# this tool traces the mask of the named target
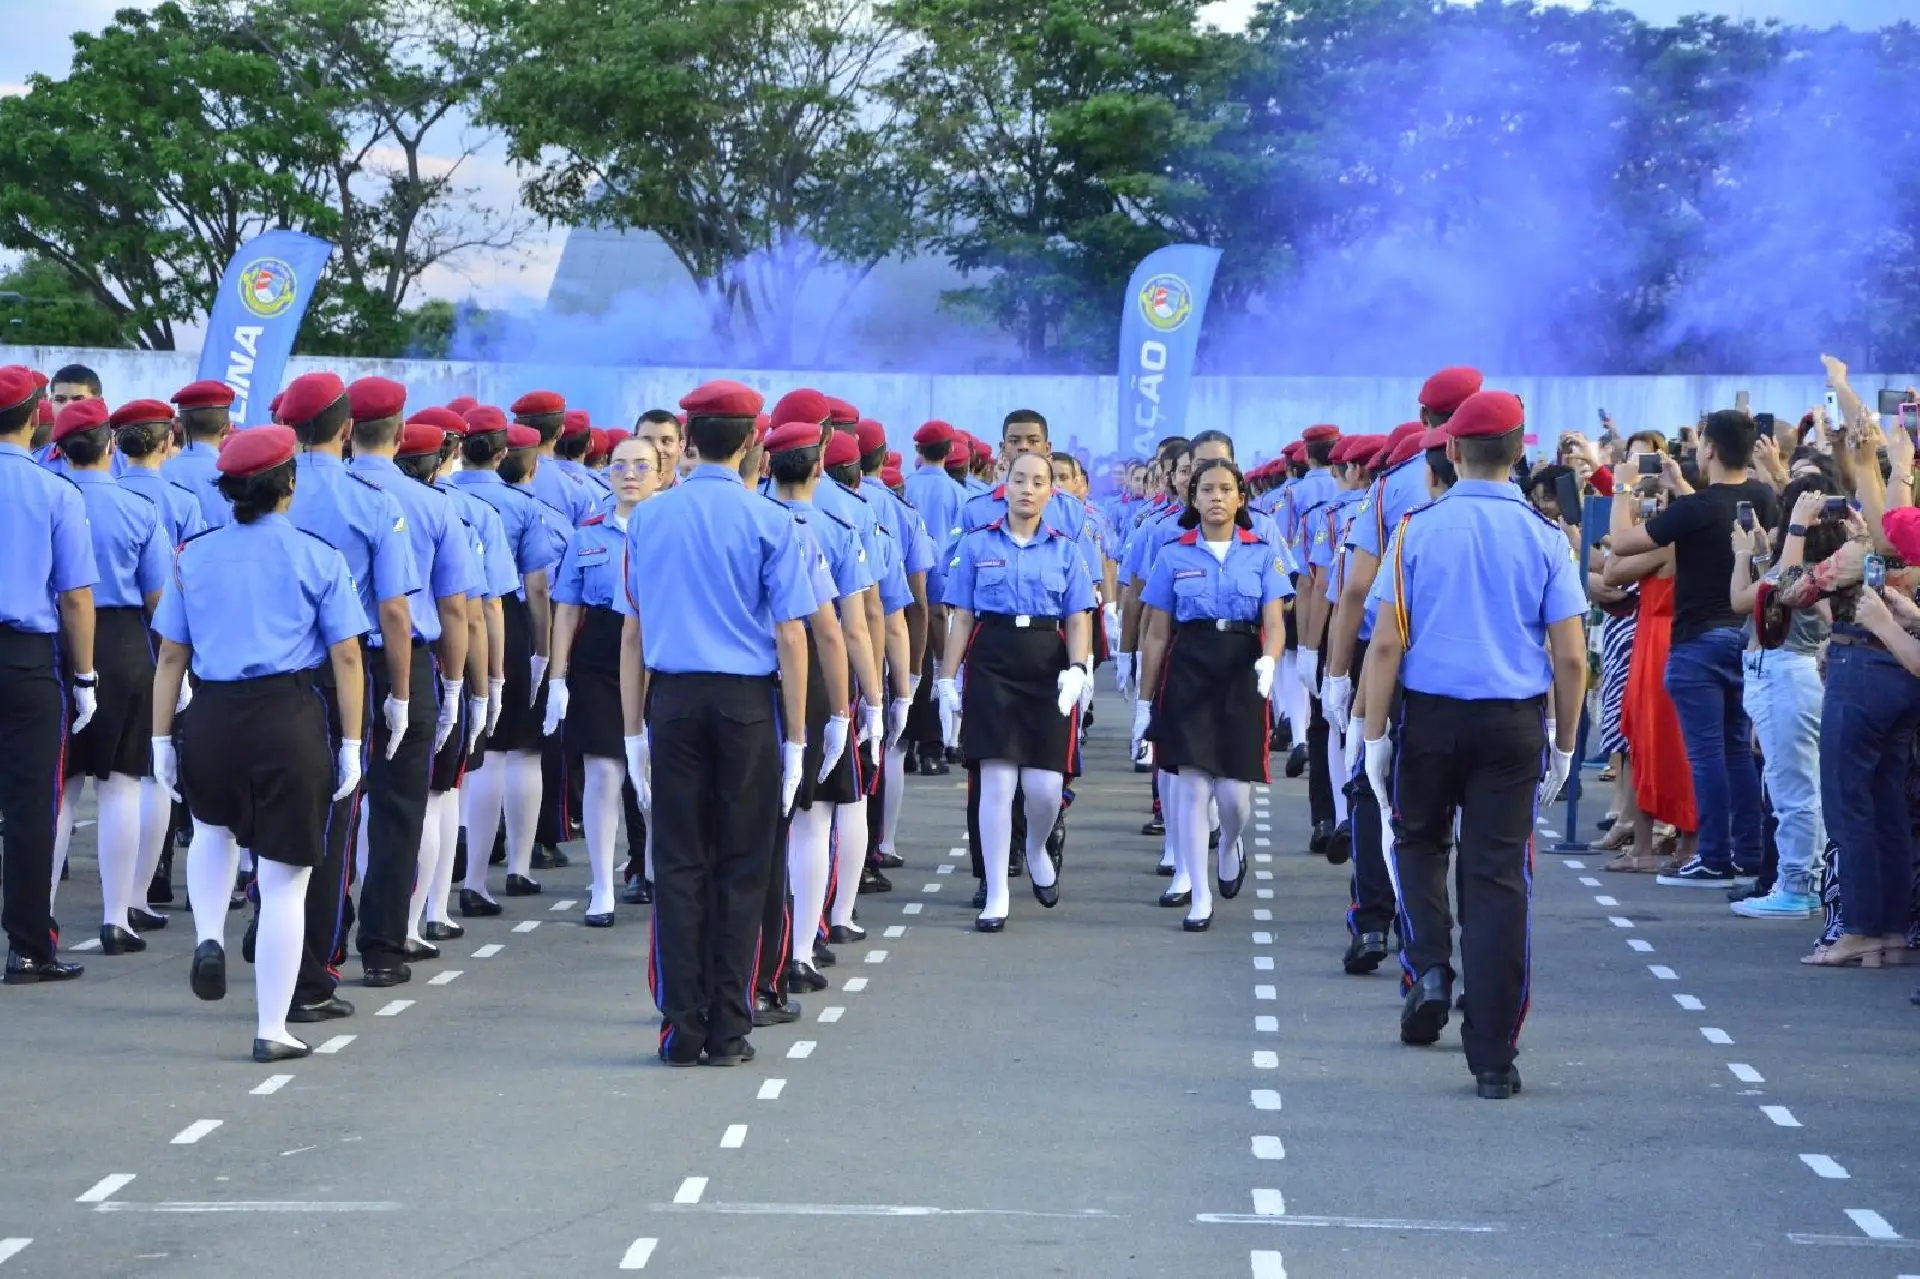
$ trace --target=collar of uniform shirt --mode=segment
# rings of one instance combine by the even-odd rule
[[[690,481],[698,479],[715,480],[723,479],[744,487],[744,482],[736,470],[723,464],[709,463],[701,463],[685,478]]]
[[[333,454],[309,450],[304,450],[297,455],[298,461],[297,466],[345,467],[344,458]]]

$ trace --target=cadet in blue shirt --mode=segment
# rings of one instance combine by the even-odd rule
[[[149,775],[153,661],[146,622],[165,582],[171,551],[154,504],[116,484],[111,473],[112,433],[107,406],[99,399],[83,399],[62,410],[51,438],[67,460],[66,476],[82,491],[99,579],[94,588],[98,711],[83,731],[74,733],[66,756],[65,780],[54,859],[56,882],[66,855],[84,777],[94,778],[98,806],[97,847],[102,887],[103,919],[100,936],[102,953],[114,955],[145,950],[145,941],[131,930],[141,838],[140,779]]]
[[[229,505],[217,489],[217,457],[220,444],[232,427],[229,413],[236,394],[233,389],[216,380],[196,381],[176,392],[171,401],[178,410],[184,446],[162,466],[163,477],[192,491],[199,502],[204,523],[207,528],[217,528],[229,521]]]
[[[671,1065],[736,1065],[750,1058],[752,973],[780,817],[793,804],[803,773],[807,687],[805,619],[817,608],[791,512],[743,485],[737,468],[750,447],[762,397],[750,388],[724,381],[705,384],[680,401],[689,416],[686,438],[701,462],[680,484],[637,508],[629,523],[627,586],[615,603],[630,619],[622,634],[621,680],[629,769],[644,806],[650,795],[655,863],[654,941],[649,986],[662,1016],[659,1055]]]
[[[98,576],[84,499],[74,483],[35,464],[29,451],[43,392],[33,371],[17,365],[0,368],[0,542],[7,550],[0,564],[0,661],[8,675],[0,684],[0,778],[0,822],[4,822],[4,857],[0,857],[0,923],[7,935],[6,985],[79,978],[83,966],[58,961],[52,914],[53,865],[59,798],[57,779],[68,722],[65,685],[73,685],[73,730],[82,732],[97,711],[93,588]],[[74,673],[63,680],[61,636]]]
[[[181,547],[153,623],[162,640],[153,689],[152,747],[156,777],[169,792],[185,795],[196,822],[186,870],[197,938],[190,974],[191,989],[202,1000],[222,1000],[226,992],[224,937],[228,897],[242,845],[254,852],[260,908],[253,951],[257,1005],[253,1060],[268,1063],[306,1056],[312,1050],[287,1030],[305,939],[309,878],[328,857],[330,808],[351,793],[360,778],[364,683],[359,640],[368,623],[341,553],[293,525],[287,515],[296,482],[295,432],[275,425],[237,433],[220,450],[221,485],[231,502],[229,522]],[[177,758],[171,736],[178,693],[189,669],[199,682],[198,709],[184,724]],[[336,754],[318,678],[329,668],[342,737]]]
[[[1584,582],[1562,533],[1536,514],[1507,475],[1523,450],[1524,408],[1514,394],[1482,390],[1464,401],[1449,423],[1449,450],[1460,479],[1444,497],[1403,517],[1394,556],[1375,584],[1384,602],[1364,671],[1366,769],[1381,806],[1393,812],[1395,878],[1401,889],[1403,964],[1412,982],[1401,1016],[1402,1042],[1431,1045],[1448,1019],[1452,1001],[1452,932],[1447,873],[1456,813],[1460,842],[1462,949],[1467,990],[1463,1044],[1481,1097],[1501,1100],[1519,1089],[1513,1059],[1528,999],[1531,854],[1535,806],[1551,802],[1570,771],[1586,671]],[[1397,680],[1404,689],[1397,749],[1385,731]],[[1545,722],[1551,710],[1558,732],[1542,783]]]
[[[1135,734],[1156,743],[1156,764],[1171,776],[1170,836],[1176,852],[1177,875],[1160,900],[1164,906],[1190,906],[1182,928],[1191,933],[1210,927],[1213,905],[1206,864],[1211,806],[1217,804],[1220,822],[1218,878],[1222,897],[1236,897],[1247,870],[1239,839],[1251,813],[1252,783],[1268,781],[1268,699],[1285,634],[1284,615],[1293,592],[1279,548],[1252,533],[1244,478],[1233,461],[1217,458],[1201,462],[1192,474],[1190,507],[1179,519],[1186,531],[1159,555],[1141,597],[1148,617],[1142,641],[1142,682],[1156,693],[1136,703]]]
[[[139,494],[156,506],[169,547],[176,547],[207,528],[197,495],[190,489],[165,477],[161,469],[170,447],[173,412],[167,405],[149,399],[130,403],[114,411],[110,421],[115,433],[115,455],[126,458],[127,464],[117,478],[122,487]]]
[[[951,541],[958,531],[961,507],[967,494],[947,468],[947,460],[961,444],[952,425],[936,419],[926,422],[914,432],[916,466],[904,478],[905,500],[918,514],[931,539],[935,557],[926,580],[928,615],[925,654],[917,670],[922,677],[914,696],[907,734],[909,746],[903,765],[904,771],[943,776],[948,774],[937,710],[932,701],[932,682],[945,651],[948,629],[944,593],[944,575]]]
[[[936,694],[956,733],[963,719],[965,761],[979,769],[978,820],[986,901],[975,927],[984,932],[1001,932],[1009,912],[1008,871],[1015,789],[1024,794],[1027,837],[1024,858],[1035,898],[1050,909],[1058,902],[1057,871],[1046,851],[1046,839],[1058,816],[1067,772],[1076,771],[1077,723],[1082,696],[1091,676],[1092,581],[1073,537],[1042,522],[1053,488],[1050,461],[1039,452],[1017,454],[1005,485],[1007,516],[963,537],[948,571],[946,603],[954,610],[954,629]],[[955,681],[963,659],[967,667],[964,701]]]
[[[623,617],[615,603],[623,592],[627,558],[627,531],[633,510],[659,490],[660,453],[649,441],[632,439],[616,448],[610,469],[615,506],[608,515],[591,517],[574,533],[554,578],[552,593],[555,609],[553,644],[544,732],[552,737],[564,726],[567,747],[584,757],[583,824],[593,881],[584,921],[587,927],[608,928],[615,922],[613,871],[614,845],[622,812],[625,773],[619,663]]]

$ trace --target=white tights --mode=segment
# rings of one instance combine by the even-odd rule
[[[868,826],[868,802],[864,798],[853,803],[833,806],[834,855],[836,864],[833,902],[829,920],[832,925],[851,927],[866,855]]]
[[[460,790],[430,793],[423,831],[422,865],[410,906],[411,914],[409,936],[417,939],[420,923],[425,919],[444,924],[452,922],[447,910],[460,828]],[[427,871],[425,860],[428,838],[434,840],[435,856],[431,876]]]
[[[1027,836],[1025,854],[1027,872],[1035,886],[1048,887],[1055,883],[1055,871],[1044,846],[1060,810],[1065,779],[1061,772],[1019,767],[1008,761],[986,760],[979,765],[980,789],[978,809],[981,853],[986,879],[987,897],[983,918],[1005,918],[1010,910],[1008,875],[1012,829],[1012,810],[1016,788],[1024,794]]]
[[[1251,811],[1252,783],[1221,778],[1187,767],[1174,780],[1174,800],[1168,820],[1169,832],[1179,831],[1177,885],[1189,884],[1192,895],[1188,918],[1197,920],[1211,917],[1213,900],[1206,861],[1209,830],[1209,805],[1217,804],[1220,819],[1219,874],[1222,879],[1235,879],[1241,868],[1240,840]]]
[[[153,778],[144,778],[140,784],[140,805],[138,861],[134,870],[132,904],[144,906],[146,889],[157,873],[160,861],[165,852],[172,811],[172,799]]]
[[[102,886],[102,924],[125,928],[129,926],[128,909],[137,901],[144,906],[146,881],[134,882],[142,855],[141,780],[130,775],[115,773],[95,783],[97,807],[97,857]],[[61,869],[66,864],[73,832],[76,812],[86,779],[84,775],[66,779],[56,826],[52,887],[49,910],[58,891]]]
[[[1306,693],[1298,678],[1296,653],[1288,651],[1283,654],[1273,687],[1273,704],[1289,722],[1295,745],[1305,744],[1310,715]]]
[[[591,889],[587,914],[612,913],[615,907],[614,884],[615,845],[619,835],[623,810],[624,760],[588,756],[583,787],[583,822],[591,870]]]
[[[795,809],[790,822],[786,852],[793,907],[791,960],[811,964],[813,947],[826,904],[831,857],[830,845],[837,805],[819,802],[807,809]],[[858,874],[855,870],[856,895]]]
[[[300,1043],[287,1031],[286,1018],[295,987],[304,935],[306,890],[312,869],[291,867],[263,857],[255,860],[260,899],[254,965],[257,1011],[256,1038],[290,1044]],[[238,868],[239,852],[231,831],[197,821],[187,860],[187,878],[197,942],[213,941],[224,946],[228,896]]]
[[[903,742],[885,753],[883,761],[883,798],[879,847],[885,853],[894,854],[894,839],[904,805],[905,793],[904,786],[906,746]]]
[[[463,820],[468,836],[468,854],[464,887],[492,899],[486,888],[489,857],[503,816],[506,828],[509,874],[528,877],[542,789],[540,756],[532,751],[489,752],[480,767],[468,773],[462,788],[465,806]]]

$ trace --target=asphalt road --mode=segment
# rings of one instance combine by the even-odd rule
[[[0,1142],[0,1276],[573,1276],[632,1271],[700,1279],[902,1279],[1173,1276],[1920,1276],[1920,1013],[1906,1001],[1920,971],[1812,971],[1795,964],[1813,929],[1731,917],[1719,895],[1597,873],[1603,856],[1537,860],[1533,1008],[1522,1044],[1525,1094],[1505,1104],[1476,1100],[1452,1028],[1432,1050],[1398,1045],[1396,978],[1342,975],[1346,874],[1304,854],[1304,785],[1279,781],[1263,797],[1253,879],[1200,936],[1157,907],[1156,847],[1139,836],[1146,782],[1125,769],[1120,707],[1104,703],[1072,821],[1060,908],[1043,912],[1020,880],[1004,935],[972,933],[961,792],[952,779],[913,779],[894,892],[862,903],[869,943],[846,948],[799,1024],[755,1033],[759,1059],[742,1070],[668,1070],[653,1059],[644,908],[623,907],[615,930],[584,930],[586,859],[542,876],[547,894],[480,921],[402,989],[343,988],[359,1015],[312,1030],[336,1051],[274,1068],[251,1064],[252,999],[231,916],[234,992],[224,1004],[198,1004],[186,989],[192,925],[183,915],[139,957],[91,956],[80,983],[0,991],[0,1070],[8,1082]],[[90,837],[83,831],[59,912],[73,937],[91,937],[99,901]]]

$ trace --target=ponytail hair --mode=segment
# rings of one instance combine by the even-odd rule
[[[273,513],[280,503],[290,497],[294,490],[294,461],[289,461],[250,476],[224,474],[218,477],[217,485],[220,492],[231,504],[235,522],[243,525],[252,524],[264,515]]]

